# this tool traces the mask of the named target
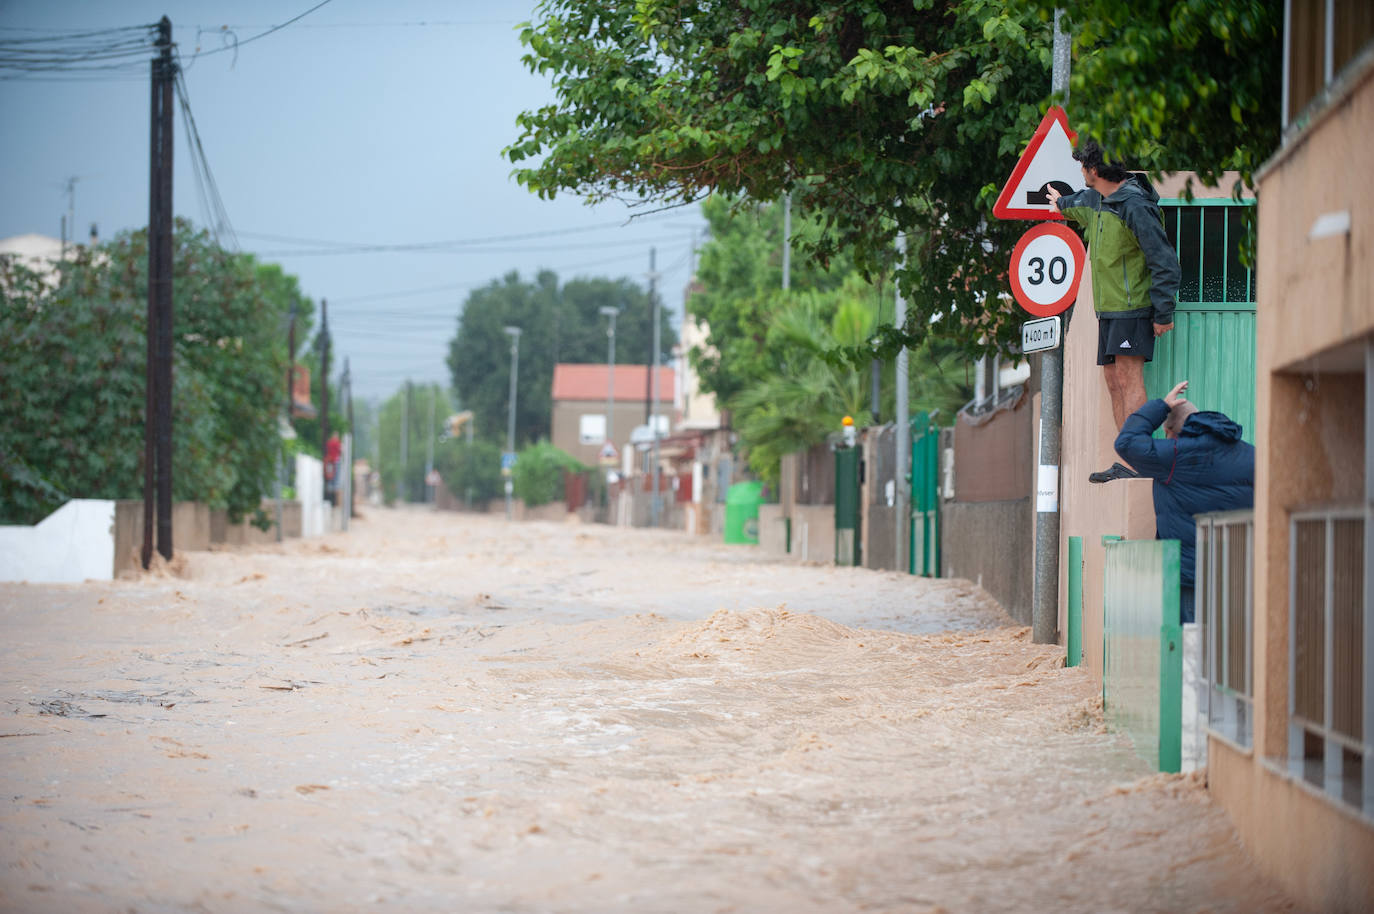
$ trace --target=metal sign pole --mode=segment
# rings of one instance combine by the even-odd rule
[[[1060,516],[1059,511],[1059,495],[1063,376],[1063,345],[1041,355],[1041,399],[1038,466],[1036,481],[1036,528],[1032,620],[1034,643],[1051,644],[1058,641],[1058,601]],[[1052,78],[1052,91],[1061,94],[1061,103],[1067,101],[1070,69],[1070,37],[1061,27],[1063,9],[1055,9]]]

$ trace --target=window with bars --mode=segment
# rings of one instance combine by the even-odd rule
[[[1253,613],[1253,512],[1249,510],[1198,515],[1197,520],[1196,581],[1197,614],[1203,628],[1203,674],[1208,686],[1207,720],[1209,728],[1240,746],[1250,747],[1253,737],[1253,681],[1251,640]]]
[[[1294,514],[1290,534],[1290,566],[1291,582],[1289,722],[1288,758],[1290,771],[1333,797],[1374,816],[1374,748],[1365,727],[1365,664],[1374,660],[1366,655],[1365,628],[1369,611],[1365,604],[1365,517],[1362,509],[1355,506]]]
[[[1246,221],[1253,213],[1251,201],[1237,203],[1229,199],[1199,199],[1189,203],[1179,200],[1161,201],[1167,235],[1179,258],[1182,276],[1178,299],[1179,307],[1241,305],[1253,310],[1255,300],[1254,275],[1241,261],[1241,244],[1247,232]]]

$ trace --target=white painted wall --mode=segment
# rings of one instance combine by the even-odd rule
[[[320,536],[329,531],[330,521],[330,505],[324,500],[323,467],[322,460],[298,453],[296,457],[295,476],[295,486],[297,498],[302,507],[302,538]]]
[[[35,526],[0,526],[0,581],[40,583],[77,583],[87,580],[112,580],[114,567],[114,538],[115,502],[108,500],[72,499]]]

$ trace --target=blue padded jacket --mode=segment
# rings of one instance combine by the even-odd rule
[[[1157,538],[1181,540],[1181,586],[1193,588],[1196,544],[1195,514],[1253,507],[1255,454],[1253,446],[1242,440],[1242,426],[1218,411],[1197,411],[1187,419],[1177,439],[1155,439],[1151,435],[1168,418],[1169,406],[1161,399],[1149,401],[1126,420],[1114,446],[1121,458],[1144,476],[1152,477]]]

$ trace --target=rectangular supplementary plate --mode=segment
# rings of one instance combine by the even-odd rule
[[[1022,354],[1041,351],[1052,350],[1059,347],[1061,338],[1061,321],[1060,316],[1056,315],[1051,317],[1028,321],[1022,324]]]

